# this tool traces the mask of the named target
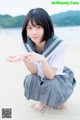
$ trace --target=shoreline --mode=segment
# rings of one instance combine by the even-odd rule
[[[12,113],[12,119],[17,120],[17,119],[22,120],[24,117],[24,120],[27,120],[28,117],[28,120],[37,120],[37,118],[40,120],[54,120],[52,119],[59,120],[64,120],[65,117],[65,120],[79,120],[80,118],[80,104],[79,106],[80,100],[80,91],[79,93],[80,85],[80,52],[80,45],[67,45],[65,56],[65,65],[69,67],[74,71],[75,77],[77,81],[77,83],[73,93],[67,102],[68,106],[67,104],[68,108],[67,109],[62,111],[53,109],[54,108],[47,107],[49,108],[43,109],[45,110],[41,112],[33,111],[31,107],[30,106],[34,103],[32,100],[28,101],[24,96],[24,89],[23,85],[24,79],[27,74],[29,74],[23,62],[15,63],[11,63],[4,61],[6,60],[0,59],[0,72],[1,72],[0,76],[1,80],[0,85],[0,109],[5,108],[11,108],[13,112]],[[14,54],[18,54],[23,53],[23,50],[21,48],[21,37],[17,37],[13,35],[6,35],[0,34],[0,58],[3,57],[3,58],[8,55]]]

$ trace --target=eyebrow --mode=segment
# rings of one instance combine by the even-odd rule
[[[29,26],[33,26],[31,25],[26,25]]]
[[[26,26],[29,27],[34,26],[35,27],[39,25],[35,25],[35,26],[31,24]]]

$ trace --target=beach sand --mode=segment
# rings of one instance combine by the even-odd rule
[[[67,109],[65,110],[57,110],[50,107],[45,108],[43,111],[40,112],[32,110],[31,105],[35,102],[31,100],[27,101],[27,100],[24,96],[24,92],[23,83],[25,76],[29,73],[25,66],[23,62],[11,63],[6,61],[6,57],[9,55],[21,54],[24,53],[21,48],[21,37],[18,37],[10,35],[4,34],[0,34],[0,120],[2,120],[2,108],[11,108],[12,110],[12,120],[50,120],[80,120],[80,82],[80,52],[80,45],[67,45],[65,57],[65,65],[71,68],[74,72],[77,83],[73,93],[67,102]]]

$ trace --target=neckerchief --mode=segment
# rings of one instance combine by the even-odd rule
[[[46,58],[51,52],[52,54],[52,51],[63,41],[61,40],[56,36],[52,36],[54,37],[48,39],[46,43],[45,47],[42,53],[42,56],[43,54]],[[25,47],[26,48],[28,52],[36,52],[33,41],[28,37],[27,39],[27,43],[24,43]]]

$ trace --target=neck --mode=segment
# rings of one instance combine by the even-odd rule
[[[45,46],[46,41],[44,41],[40,43],[35,43],[35,48],[38,50],[43,50]]]

